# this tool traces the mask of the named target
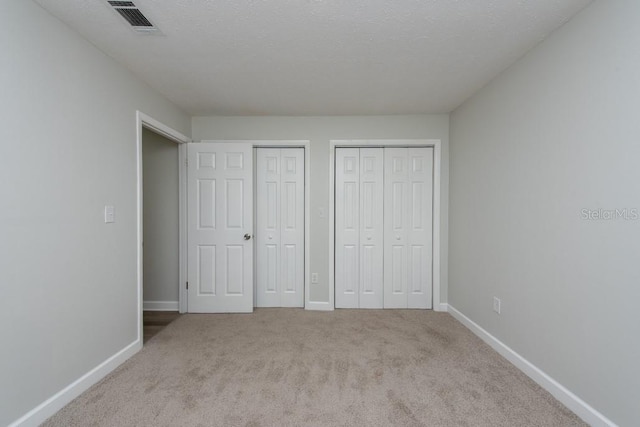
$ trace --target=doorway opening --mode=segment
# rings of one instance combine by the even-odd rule
[[[173,141],[144,127],[142,132],[143,232],[143,340],[145,342],[178,316],[179,309],[179,179],[179,146]]]
[[[186,181],[183,177],[187,137],[139,111],[136,113],[137,129],[136,147],[137,153],[137,272],[138,330],[138,342],[140,346],[185,310],[186,302],[184,291],[186,284],[185,260],[186,254],[186,201],[185,187]]]

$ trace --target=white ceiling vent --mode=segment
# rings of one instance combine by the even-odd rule
[[[160,33],[158,29],[139,9],[132,1],[107,1],[114,9],[117,12],[126,20],[134,31],[147,34]]]

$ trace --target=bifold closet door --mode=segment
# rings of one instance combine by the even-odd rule
[[[383,308],[383,148],[337,148],[335,165],[335,243],[335,272],[336,308]]]
[[[432,308],[432,199],[433,177],[433,148],[385,148],[384,161],[384,192],[385,196],[384,211],[384,308]]]
[[[256,157],[257,219],[256,243],[257,247],[256,307],[304,307],[304,148],[284,148],[280,149],[258,148]]]

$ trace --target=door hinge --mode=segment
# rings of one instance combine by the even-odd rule
[[[188,158],[185,158],[185,166],[187,167],[189,166],[189,162]]]
[[[189,287],[189,283],[187,280],[186,284],[186,288],[188,291]]]

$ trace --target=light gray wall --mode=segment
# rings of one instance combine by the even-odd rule
[[[55,394],[137,339],[136,248],[136,109],[140,110],[185,134],[190,134],[190,118],[138,80],[131,74],[31,1],[3,0],[0,4],[0,165],[0,340],[0,425],[7,425]],[[105,203],[116,207],[116,224],[105,224],[103,213]]]
[[[143,301],[148,302],[175,302],[177,307],[178,298],[179,266],[179,221],[178,176],[178,144],[147,129],[143,129],[143,239],[144,243],[143,258]]]
[[[619,425],[637,425],[640,415],[637,390],[640,384],[640,317],[637,310],[640,299],[640,220],[583,220],[582,209],[640,209],[640,1],[596,1],[453,113],[451,118],[449,303]],[[492,296],[502,298],[502,315],[492,313]]]
[[[311,284],[310,295],[312,301],[329,301],[329,213],[323,218],[319,218],[319,208],[329,209],[329,141],[333,139],[410,139],[433,138],[442,140],[442,195],[441,248],[442,260],[441,264],[443,289],[442,298],[446,302],[447,264],[447,215],[448,193],[448,145],[449,115],[422,115],[404,116],[327,117],[196,117],[192,119],[193,140],[232,139],[294,139],[310,140],[310,179],[311,183],[310,214],[310,271],[319,273],[319,284]]]

